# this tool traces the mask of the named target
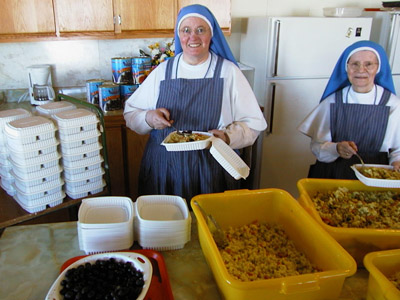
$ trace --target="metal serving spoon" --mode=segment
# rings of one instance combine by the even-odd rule
[[[203,215],[206,217],[207,225],[218,247],[222,249],[226,247],[228,244],[228,242],[225,235],[223,231],[217,222],[211,214],[207,214],[197,201],[194,201],[194,204],[198,206]]]
[[[178,134],[184,136],[191,134],[192,134],[192,130],[180,130],[176,128],[176,127],[171,124],[171,127],[175,129],[177,133]]]
[[[355,153],[355,154],[358,158],[362,164],[362,170],[365,166],[365,164],[363,160],[360,155],[356,152]]]

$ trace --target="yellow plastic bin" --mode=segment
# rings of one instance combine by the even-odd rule
[[[222,193],[197,195],[191,201],[191,206],[197,219],[200,244],[206,260],[210,267],[222,296],[226,299],[236,300],[245,299],[272,299],[276,300],[285,299],[301,300],[326,299],[337,299],[340,295],[345,278],[353,275],[356,271],[356,264],[353,258],[305,212],[293,197],[285,191],[278,189],[263,189],[259,190],[235,190]],[[212,214],[222,228],[237,227],[249,224],[255,221],[282,225],[286,233],[295,244],[298,250],[303,251],[309,260],[324,271],[316,273],[246,282],[240,281],[236,279],[228,273],[219,251],[207,226],[206,220],[197,206],[192,202],[196,201],[202,206],[205,211]]]
[[[390,250],[371,252],[364,257],[364,264],[369,273],[367,300],[389,300],[400,299],[400,292],[392,282],[387,278],[400,271],[400,249],[393,250]]]
[[[335,227],[329,225],[323,222],[311,199],[316,191],[326,191],[333,190],[339,187],[345,187],[350,190],[369,191],[378,191],[389,190],[386,188],[382,188],[367,186],[357,180],[313,179],[300,179],[297,184],[300,196],[298,200],[301,206],[335,239],[351,254],[356,261],[359,267],[363,267],[363,259],[366,254],[370,252],[400,248],[400,230],[390,229],[353,228]],[[400,189],[390,189],[393,190],[400,191]]]

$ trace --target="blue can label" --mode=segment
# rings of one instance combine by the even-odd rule
[[[123,102],[125,102],[136,90],[139,86],[140,85],[137,84],[133,85],[120,85],[120,94]]]
[[[95,105],[99,105],[99,86],[103,84],[105,80],[101,79],[92,79],[86,81],[87,103],[88,102]]]
[[[106,85],[101,85],[99,88],[99,105],[101,109],[105,112],[109,111],[118,110],[123,108],[122,103],[122,101],[120,95],[120,89],[119,85],[115,84],[104,84]]]
[[[123,84],[132,84],[133,79],[132,74],[132,58],[130,57],[117,57],[111,59],[112,65],[112,69],[113,81],[114,83]]]
[[[132,60],[132,67],[133,83],[136,84],[142,84],[145,79],[150,72],[151,70],[151,57],[133,57]]]

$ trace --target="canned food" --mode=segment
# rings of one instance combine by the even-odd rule
[[[139,86],[140,85],[136,84],[134,85],[120,85],[120,92],[121,98],[123,102],[124,103],[136,90]]]
[[[106,81],[102,79],[91,79],[86,81],[87,103],[88,102],[98,106],[99,104],[99,86],[103,84]]]
[[[151,57],[148,57],[145,56],[141,57],[133,57],[132,60],[132,67],[133,83],[136,84],[141,84],[145,79],[150,72],[151,70]]]
[[[101,109],[105,112],[109,111],[118,110],[123,108],[120,93],[120,86],[114,83],[110,83],[108,84],[104,84],[100,86],[99,87],[99,105]]]
[[[130,57],[116,57],[111,59],[112,65],[113,82],[115,83],[122,84],[132,84],[133,79],[132,74],[132,58]]]

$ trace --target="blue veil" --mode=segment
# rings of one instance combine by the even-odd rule
[[[366,47],[374,49],[377,54],[379,55],[378,60],[380,63],[379,69],[375,77],[375,83],[389,90],[391,93],[396,94],[393,82],[392,74],[385,50],[384,51],[383,47],[376,43],[371,41],[358,41],[346,48],[340,57],[334,69],[323,94],[320,101],[323,101],[327,97],[338,90],[339,90],[351,84],[348,79],[346,68],[347,66],[347,61],[350,54],[357,52],[356,49]]]
[[[212,27],[213,35],[210,44],[210,48],[213,52],[222,57],[229,60],[238,65],[227,42],[219,25],[216,19],[210,10],[206,7],[202,5],[195,4],[184,7],[179,11],[176,24],[175,33],[175,56],[183,51],[180,43],[178,34],[179,30],[178,25],[183,17],[188,14],[195,13],[199,14],[205,17],[209,22]]]

